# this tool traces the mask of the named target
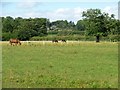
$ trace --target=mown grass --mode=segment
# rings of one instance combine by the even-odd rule
[[[50,88],[48,87],[55,88],[117,88],[118,86],[118,51],[117,43],[103,42],[98,43],[92,42],[85,42],[57,43],[59,44],[52,43],[48,42],[50,43],[25,43],[20,46],[11,46],[7,44],[3,44],[2,46],[3,74],[3,78],[2,82],[3,88]]]

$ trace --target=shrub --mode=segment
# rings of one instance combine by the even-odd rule
[[[13,34],[9,33],[2,33],[2,41],[7,41],[11,38],[17,38],[17,34],[13,33],[15,34],[11,33]]]
[[[68,40],[81,41],[95,41],[96,39],[96,37],[95,36],[91,36],[77,35],[73,35],[61,36],[53,35],[50,35],[41,37],[37,36],[33,37],[29,40],[33,41],[37,41],[48,40],[46,41],[57,39],[58,40],[62,40],[63,39]],[[113,36],[101,37],[100,36],[100,41],[111,41],[115,42],[120,40],[120,36],[114,35],[115,36],[111,35]]]
[[[109,40],[113,42],[115,42],[120,41],[120,36],[118,35],[109,35]]]

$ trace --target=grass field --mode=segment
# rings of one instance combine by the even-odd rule
[[[25,43],[20,46],[11,46],[7,44],[6,43],[2,44],[2,59],[3,65],[2,84],[3,88],[55,88],[117,88],[118,86],[118,47],[117,43],[107,42],[102,42],[98,43],[92,42],[77,42],[63,43],[59,43],[57,44],[48,42],[46,43],[43,42],[39,43]]]

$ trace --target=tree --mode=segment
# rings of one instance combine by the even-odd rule
[[[6,40],[10,39],[11,38],[18,38],[22,40],[29,40],[31,37],[36,36],[42,36],[47,35],[47,24],[49,24],[49,20],[45,18],[32,18],[24,19],[20,17],[18,17],[14,19],[12,17],[8,16],[6,18],[2,17],[3,29],[2,27],[3,35],[3,39]]]
[[[22,22],[22,24],[21,22],[18,28],[18,32],[17,30],[18,34],[18,38],[21,40],[29,40],[31,37],[35,36],[37,32],[33,29],[34,27],[34,25],[32,19],[24,19]]]
[[[70,21],[68,24],[67,28],[73,30],[75,29],[75,25],[74,22]]]
[[[76,29],[80,31],[84,31],[85,30],[85,26],[84,25],[85,21],[83,20],[79,20],[78,22],[77,20]]]
[[[85,28],[86,26],[86,35],[92,35],[96,36],[96,42],[99,42],[100,36],[107,36],[110,28],[108,25],[109,24],[109,20],[112,19],[113,15],[110,17],[109,17],[107,13],[102,13],[100,9],[88,9],[88,10],[83,12],[82,17],[83,15],[85,22],[86,20]]]
[[[22,40],[29,40],[31,37],[36,36],[43,36],[47,34],[47,29],[46,22],[47,24],[46,19],[47,18],[34,18],[36,19],[28,18],[30,19],[26,19],[22,20],[22,21],[18,27],[18,31],[17,29],[18,34],[18,38]]]
[[[33,20],[34,26],[33,30],[34,29],[37,33],[37,36],[42,36],[47,35],[47,30],[48,26],[47,25],[49,24],[49,20],[45,18],[36,18]]]
[[[2,31],[5,32],[13,33],[11,32],[13,32],[14,24],[14,19],[12,17],[8,16],[7,17],[3,19],[3,27]]]
[[[68,28],[68,21],[66,20],[58,20],[51,23],[51,25],[52,29],[53,28],[61,30],[59,29],[64,30],[67,28]]]
[[[23,20],[23,18],[19,17],[18,17],[14,19],[14,31],[17,30],[18,30],[18,28],[22,22]]]

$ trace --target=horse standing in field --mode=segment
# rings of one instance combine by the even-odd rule
[[[19,39],[10,39],[9,42],[11,45],[15,45],[13,44],[17,45],[17,44],[21,45],[21,43]]]
[[[63,39],[63,40],[60,41],[65,42],[67,41]]]
[[[52,40],[53,43],[58,43],[58,40]]]

